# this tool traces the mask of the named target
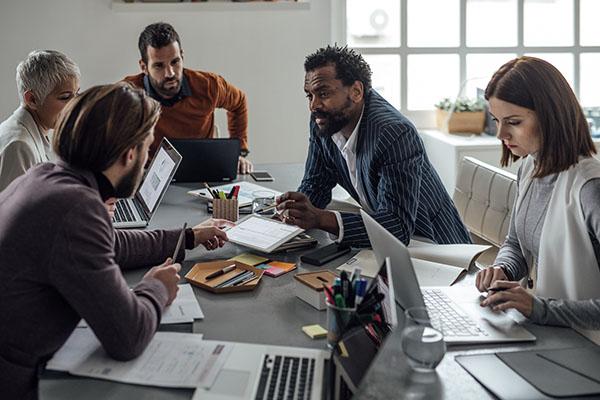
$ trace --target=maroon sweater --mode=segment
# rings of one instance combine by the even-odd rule
[[[127,268],[160,264],[171,255],[176,245],[179,231],[115,231],[100,196],[96,180],[91,172],[73,169],[63,164],[57,165],[46,163],[35,166],[0,193],[0,394],[3,399],[37,398],[38,372],[46,361],[68,339],[81,317],[86,320],[110,356],[123,361],[134,358],[144,350],[158,327],[168,296],[165,286],[154,278],[143,280],[130,291],[120,271]],[[183,258],[183,248],[177,258]]]

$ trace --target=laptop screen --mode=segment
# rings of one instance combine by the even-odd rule
[[[182,157],[177,153],[166,139],[163,139],[148,169],[141,185],[138,191],[138,198],[149,213],[153,212],[167,188]]]

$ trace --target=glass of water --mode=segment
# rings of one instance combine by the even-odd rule
[[[276,208],[268,208],[275,203],[275,193],[270,191],[261,190],[252,192],[253,201],[252,204],[252,213],[265,216],[273,216],[276,212]]]
[[[407,357],[409,365],[416,371],[427,372],[434,370],[444,357],[446,350],[443,334],[443,328],[438,313],[434,311],[428,310],[424,307],[408,308],[405,312],[405,323],[401,338],[402,349]]]

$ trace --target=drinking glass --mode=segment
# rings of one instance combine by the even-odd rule
[[[272,208],[268,210],[262,211],[265,208],[275,203],[275,193],[270,191],[260,190],[252,192],[253,201],[252,202],[252,213],[265,216],[272,216],[276,213],[276,209]]]
[[[442,360],[446,351],[446,347],[443,334],[443,329],[439,315],[436,311],[427,310],[425,307],[408,308],[405,312],[405,322],[401,337],[401,343],[402,349],[406,356],[409,364],[414,370],[424,372],[433,371]]]

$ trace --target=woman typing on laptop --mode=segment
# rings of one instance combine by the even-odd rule
[[[481,306],[491,306],[496,310],[516,309],[535,323],[587,329],[600,329],[600,202],[600,162],[591,156],[596,153],[582,109],[568,83],[558,70],[546,61],[532,57],[520,57],[505,64],[494,74],[486,89],[485,96],[498,129],[497,137],[502,141],[502,166],[523,158],[518,174],[518,191],[507,237],[493,265],[479,272],[476,278],[476,286],[480,291],[489,293]],[[524,278],[535,294],[531,294],[516,281]]]

